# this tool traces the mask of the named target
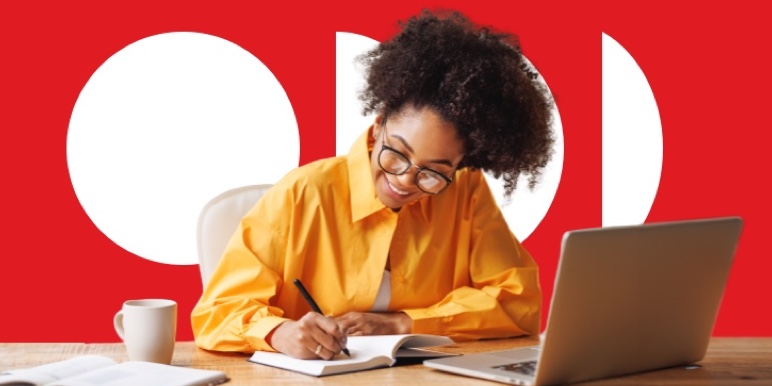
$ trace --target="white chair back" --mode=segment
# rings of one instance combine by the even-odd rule
[[[197,246],[200,270],[203,285],[206,286],[223,253],[226,246],[244,215],[249,211],[272,185],[268,184],[252,185],[234,188],[224,192],[212,199],[204,206],[199,215],[197,230]]]

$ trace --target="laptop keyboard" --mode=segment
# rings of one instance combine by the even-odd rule
[[[509,364],[503,365],[493,366],[494,370],[495,369],[503,370],[531,376],[535,374],[537,360],[533,360],[532,361],[528,361]]]

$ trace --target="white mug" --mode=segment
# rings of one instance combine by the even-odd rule
[[[123,341],[127,349],[129,361],[142,361],[166,364],[171,363],[176,336],[177,314],[177,303],[172,300],[162,299],[142,299],[125,301],[121,310],[114,315],[114,326],[117,333]]]

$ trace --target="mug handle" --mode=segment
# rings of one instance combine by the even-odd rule
[[[116,313],[114,317],[114,327],[116,332],[123,341],[124,338],[123,318],[123,314],[122,310]]]

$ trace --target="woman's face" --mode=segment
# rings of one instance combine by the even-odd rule
[[[396,210],[429,194],[419,189],[415,182],[419,168],[429,169],[450,179],[463,158],[463,145],[456,135],[456,127],[445,121],[431,108],[416,109],[409,106],[402,109],[399,113],[391,114],[384,123],[383,116],[378,116],[373,127],[373,134],[376,140],[371,155],[371,165],[376,194],[383,204],[392,209]],[[398,175],[386,173],[379,162],[379,157],[383,144],[403,155],[413,165],[404,174]],[[428,171],[421,178],[427,177]]]

